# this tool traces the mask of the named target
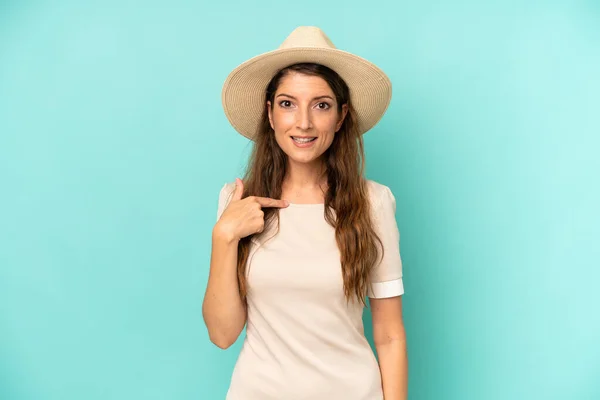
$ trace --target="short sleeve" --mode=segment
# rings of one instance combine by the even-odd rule
[[[375,266],[371,273],[368,293],[368,297],[373,298],[384,298],[398,296],[404,294],[404,290],[402,276],[402,262],[400,252],[400,238],[399,229],[395,218],[396,206],[396,200],[391,190],[387,186],[381,185],[379,189],[374,202],[374,223],[376,231],[382,242],[384,250],[383,258],[380,263]]]
[[[235,183],[226,183],[221,189],[219,194],[217,210],[217,221],[219,220],[225,209],[229,203],[233,194],[235,187]]]

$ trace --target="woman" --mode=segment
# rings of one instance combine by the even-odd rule
[[[358,56],[336,49],[327,36],[317,27],[300,27],[293,31],[278,49],[250,59],[231,72],[223,88],[223,105],[228,119],[239,133],[255,142],[245,178],[224,185],[220,192],[216,223],[213,230],[210,272],[203,305],[203,315],[212,342],[224,350],[234,343],[246,324],[246,337],[233,373],[227,400],[309,399],[378,400],[406,399],[407,395],[407,360],[401,298],[403,289],[398,227],[395,220],[395,197],[387,186],[364,178],[364,155],[362,135],[377,123],[386,111],[391,97],[391,86],[388,78],[379,68]],[[364,335],[362,319],[366,295],[370,298],[377,361]]]

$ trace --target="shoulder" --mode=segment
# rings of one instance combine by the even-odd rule
[[[224,183],[220,190],[219,195],[219,204],[222,205],[226,205],[229,201],[231,197],[232,196],[236,186],[235,181],[231,182],[228,182]]]
[[[366,179],[366,184],[370,194],[373,195],[381,194],[385,192],[387,190],[389,190],[389,187],[377,181],[369,179]]]
[[[232,194],[235,188],[235,181],[232,182],[226,182],[221,188],[220,193],[226,195]]]
[[[374,207],[378,207],[384,204],[388,204],[391,202],[395,203],[395,199],[391,189],[387,186],[379,182],[373,180],[367,179],[366,182],[369,198]]]
[[[225,209],[228,205],[232,197],[233,193],[235,189],[235,181],[233,182],[228,182],[223,185],[220,190],[218,198],[217,217],[218,221]]]

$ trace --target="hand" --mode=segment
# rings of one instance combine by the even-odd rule
[[[219,232],[231,239],[238,240],[252,234],[262,232],[265,225],[263,207],[276,207],[283,208],[288,207],[289,201],[274,199],[266,197],[251,196],[241,199],[244,189],[242,180],[236,177],[236,187],[232,197],[228,205],[223,212],[217,224]]]

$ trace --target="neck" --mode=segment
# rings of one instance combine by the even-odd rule
[[[288,166],[286,175],[284,179],[283,186],[293,190],[315,190],[323,188],[327,181],[327,175],[326,177],[324,166],[322,162],[317,162],[309,164],[300,163],[296,163],[288,159]]]

